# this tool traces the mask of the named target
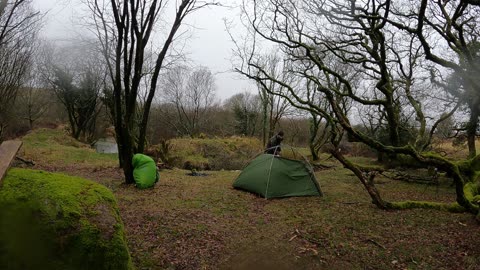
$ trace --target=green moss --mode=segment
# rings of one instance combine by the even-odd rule
[[[470,201],[478,201],[479,196],[480,192],[480,185],[478,182],[476,183],[469,182],[464,185],[464,193],[466,198]]]
[[[123,227],[114,197],[108,189],[98,184],[81,178],[32,170],[20,169],[11,169],[7,175],[0,191],[0,249],[0,268],[19,269],[131,269],[132,265],[126,243]],[[18,262],[14,266],[11,262]]]
[[[395,202],[389,203],[389,208],[399,210],[419,208],[426,209],[432,209],[445,211],[452,212],[465,212],[465,209],[462,207],[457,203],[442,203],[422,201],[405,201],[401,202]]]
[[[480,171],[480,155],[478,155],[476,156],[471,159],[470,160],[470,168],[474,171]]]
[[[437,159],[438,160],[442,160],[446,163],[450,162],[447,160],[449,159],[447,159],[439,154],[440,153],[434,152],[423,152],[422,155],[423,156],[427,158]]]
[[[477,195],[473,196],[473,197],[471,201],[477,204],[480,204],[480,195]]]
[[[480,177],[480,155],[478,155],[473,158],[465,160],[460,161],[455,163],[459,170],[462,174],[468,177],[468,181],[474,182],[478,180]]]
[[[402,154],[398,154],[387,159],[389,160],[387,164],[386,163],[387,167],[392,168],[400,167],[417,168],[421,168],[425,166],[423,165],[416,160],[411,156]]]

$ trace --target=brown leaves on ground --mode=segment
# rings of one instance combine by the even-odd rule
[[[209,173],[208,177],[193,177],[185,175],[186,171],[178,170],[162,170],[160,181],[153,189],[141,190],[123,184],[123,172],[116,168],[67,166],[61,167],[43,167],[37,164],[37,168],[82,176],[100,182],[113,190],[117,198],[127,235],[128,243],[135,264],[138,269],[478,269],[480,249],[479,242],[480,228],[470,214],[454,214],[430,210],[382,211],[372,205],[366,193],[356,179],[343,169],[321,171],[316,174],[325,193],[325,198],[311,197],[267,200],[248,193],[231,189],[231,183],[239,172],[222,171]],[[386,179],[377,179],[383,181],[379,187],[386,198],[393,200],[412,199],[451,201],[455,195],[448,182],[436,187],[405,183]]]

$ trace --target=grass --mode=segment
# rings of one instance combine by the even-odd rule
[[[468,148],[466,144],[467,143],[465,143],[461,145],[454,146],[451,139],[449,140],[442,140],[434,141],[433,146],[434,149],[439,152],[443,152],[445,153],[447,158],[454,160],[459,159],[465,159],[468,155]],[[476,139],[476,148],[477,154],[480,153],[480,139]]]
[[[73,166],[81,166],[88,167],[97,166],[110,167],[115,166],[118,162],[116,154],[102,154],[98,153],[88,145],[77,141],[70,137],[62,129],[38,129],[31,132],[22,138],[24,144],[22,153],[26,158],[42,164],[44,166],[64,167]]]
[[[238,175],[239,171],[210,171],[206,177],[186,176],[187,171],[178,169],[162,171],[160,181],[153,189],[141,190],[122,184],[122,173],[107,162],[102,163],[92,154],[93,162],[87,162],[78,167],[72,166],[67,173],[87,177],[109,187],[115,194],[125,226],[128,244],[134,264],[139,269],[478,269],[480,249],[478,244],[479,226],[470,214],[455,214],[433,210],[422,209],[401,211],[382,211],[372,205],[369,197],[359,182],[350,171],[329,160],[329,164],[335,164],[336,168],[315,173],[326,196],[266,200],[252,194],[232,189],[231,184]],[[442,202],[450,202],[454,200],[455,193],[448,180],[442,180],[438,186],[428,186],[385,179],[379,176],[377,180],[380,191],[387,200],[432,200]],[[24,144],[25,152],[40,156],[37,166],[41,168],[43,160],[55,160],[48,152],[38,153],[41,148],[34,144]],[[63,170],[52,161],[47,167],[53,170]],[[362,163],[371,164],[372,160],[356,159]],[[51,147],[65,150],[71,149],[53,145]],[[57,157],[67,153],[58,152]]]
[[[449,213],[427,210],[416,210],[388,212],[377,209],[369,202],[369,198],[354,178],[344,168],[316,174],[325,193],[325,198],[293,198],[278,200],[265,200],[254,195],[232,189],[230,185],[239,172],[213,172],[207,177],[189,177],[184,170],[163,171],[161,183],[146,193],[131,187],[121,187],[116,193],[125,223],[130,246],[135,263],[140,267],[187,269],[214,268],[235,269],[267,268],[278,269],[385,269],[413,267],[423,269],[450,269],[454,268],[475,269],[480,262],[476,255],[479,251],[475,237],[468,237],[480,233],[478,226],[470,215]],[[401,199],[406,196],[450,201],[454,195],[447,185],[437,189],[391,181],[381,185],[381,191],[391,199]],[[150,254],[143,258],[141,254]]]

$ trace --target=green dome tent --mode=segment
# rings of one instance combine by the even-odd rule
[[[242,172],[234,182],[233,187],[239,189],[255,193],[267,198],[276,198],[298,196],[323,196],[320,187],[313,173],[312,166],[305,161],[294,160],[269,154],[261,154],[254,159],[244,168]]]

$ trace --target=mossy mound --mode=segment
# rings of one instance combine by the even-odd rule
[[[81,178],[39,171],[13,168],[9,171],[0,188],[0,269],[133,269],[125,238],[123,226],[113,194],[106,188],[96,183]]]

